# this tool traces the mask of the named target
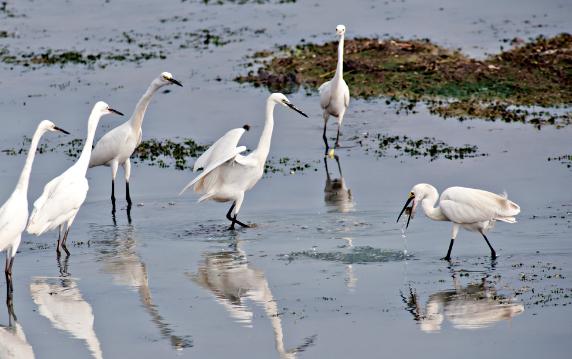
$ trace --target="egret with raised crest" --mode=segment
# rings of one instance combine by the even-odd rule
[[[245,228],[250,226],[238,220],[237,216],[243,203],[245,192],[253,188],[263,175],[266,160],[269,153],[274,123],[273,111],[277,104],[287,107],[306,117],[309,117],[296,107],[282,93],[273,93],[268,98],[266,104],[266,121],[257,148],[246,156],[240,154],[246,150],[245,146],[237,146],[241,136],[251,128],[247,125],[229,131],[212,145],[209,149],[198,158],[193,167],[193,172],[203,167],[203,172],[184,187],[180,194],[194,185],[194,191],[202,194],[198,202],[213,200],[219,202],[233,202],[225,217],[231,222],[230,230],[234,229],[236,223]]]

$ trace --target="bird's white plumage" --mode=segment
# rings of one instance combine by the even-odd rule
[[[160,76],[153,80],[146,91],[139,100],[132,115],[129,120],[106,133],[96,144],[92,152],[88,167],[105,166],[110,166],[112,170],[112,178],[113,182],[117,173],[118,166],[123,166],[125,171],[125,180],[129,183],[130,171],[130,158],[133,153],[142,140],[142,125],[147,108],[156,92],[164,86],[174,83],[182,86],[178,81],[174,80],[171,74],[167,72],[163,72]]]
[[[89,187],[87,180],[78,168],[71,167],[61,175],[53,179],[45,186],[42,194],[34,203],[34,208],[28,226],[28,233],[39,235],[56,228],[60,225],[75,217],[81,206],[85,200]]]
[[[237,147],[239,140],[246,131],[244,128],[237,128],[229,131],[218,140],[204,153],[198,158],[193,167],[193,171],[203,168],[202,173],[186,185],[180,193],[181,194],[196,183],[195,190],[197,192],[208,192],[212,187],[213,180],[218,176],[216,172],[209,182],[210,180],[200,181],[220,166],[230,161],[234,161],[240,153],[246,151],[246,146],[241,146]],[[236,165],[241,165],[237,161]]]
[[[468,224],[487,221],[498,220],[509,222],[515,222],[514,218],[520,211],[520,207],[516,204],[505,197],[484,190],[461,187],[451,187],[444,191],[440,198],[439,205],[443,213],[450,221],[461,224]]]
[[[56,127],[54,123],[46,120],[41,122],[37,127],[32,139],[26,161],[17,184],[9,199],[0,207],[0,251],[7,250],[6,261],[6,268],[11,274],[11,265],[10,260],[14,258],[21,241],[21,233],[25,230],[28,219],[28,204],[27,195],[30,175],[37,147],[40,139],[45,132],[61,130]]]
[[[94,105],[88,120],[88,126],[87,137],[82,152],[78,161],[59,176],[53,179],[45,185],[43,193],[34,203],[34,208],[29,220],[27,230],[31,234],[40,235],[59,226],[64,225],[69,229],[86,197],[89,187],[86,174],[92,149],[93,140],[100,118],[104,115],[113,112],[105,102],[100,101]]]
[[[509,223],[516,223],[515,217],[520,211],[520,207],[508,199],[506,194],[502,196],[494,193],[478,189],[459,187],[453,187],[446,189],[440,197],[435,187],[425,183],[421,183],[414,186],[410,191],[409,198],[400,215],[404,212],[408,204],[413,200],[413,204],[411,208],[410,219],[414,216],[417,206],[421,204],[426,216],[433,220],[440,221],[449,221],[453,223],[450,246],[445,259],[449,260],[452,247],[460,228],[481,233],[490,249],[492,259],[496,258],[496,254],[485,233],[493,228],[496,221],[503,221]],[[435,206],[439,199],[439,206]]]
[[[276,104],[289,107],[307,117],[305,114],[292,105],[284,95],[279,93],[274,93],[269,96],[266,103],[266,121],[257,148],[245,157],[240,154],[247,149],[243,146],[237,146],[240,139],[248,127],[234,129],[229,131],[212,145],[195,163],[194,170],[204,168],[203,172],[184,187],[180,194],[193,185],[195,191],[202,194],[198,201],[213,200],[220,202],[234,201],[231,216],[236,216],[241,207],[245,192],[251,189],[263,176],[265,163],[269,152],[274,123],[273,111]]]

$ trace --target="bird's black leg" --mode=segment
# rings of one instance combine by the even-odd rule
[[[494,249],[491,245],[488,239],[484,233],[481,233],[485,240],[491,251],[491,257],[492,259],[496,259],[496,253]]]
[[[61,224],[58,230],[58,238],[56,248],[56,253],[58,258],[60,257],[61,253],[61,238],[62,226]]]
[[[68,235],[70,228],[68,227],[65,232],[64,236],[61,242],[61,246],[69,257],[70,253],[71,254],[68,249],[66,243]]]
[[[12,269],[13,257],[11,260],[7,251],[6,255],[5,274],[7,289],[7,298],[13,291],[11,267]]]
[[[130,198],[129,182],[126,182],[126,198],[128,205],[131,205],[132,203],[131,196]]]
[[[334,148],[338,148],[339,146],[340,129],[340,125],[338,123],[338,126],[336,140]]]
[[[329,148],[329,146],[326,134],[327,123],[326,120],[324,124],[323,135],[323,140],[325,144],[325,155],[327,155]]]
[[[131,224],[132,223],[131,212],[132,206],[133,205],[129,204],[127,206],[127,212],[128,224]]]
[[[112,191],[111,195],[112,207],[112,214],[115,214],[116,210],[116,205],[115,207],[116,201],[115,195],[114,192],[115,182],[112,178]]]
[[[447,254],[445,257],[444,257],[440,259],[450,261],[451,257],[451,252],[453,247],[454,241],[456,239],[452,238],[450,242],[450,243]]]
[[[226,215],[226,218],[230,221],[232,222],[230,228],[229,226],[229,230],[234,230],[235,228],[235,222],[232,217],[231,214],[231,213],[235,206],[235,202],[233,202],[233,203],[229,209]]]
[[[238,220],[237,219],[237,215],[235,215],[233,219],[233,222],[236,223],[245,228],[250,228],[250,225],[245,224],[242,222]]]

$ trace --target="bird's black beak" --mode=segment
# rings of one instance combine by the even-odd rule
[[[400,213],[397,219],[397,222],[399,222],[400,218],[402,215],[406,210],[411,201],[413,201],[415,197],[413,194],[410,194],[410,195]],[[406,225],[406,229],[407,229],[411,218],[411,213],[409,213],[409,217]]]
[[[108,108],[109,111],[119,115],[122,116],[123,116],[125,115],[117,110],[110,108]]]
[[[297,112],[303,116],[307,118],[308,118],[308,115],[307,115],[302,111],[296,107],[292,104],[290,103],[286,103],[287,106],[293,110]]]
[[[56,126],[55,125],[54,130],[56,130],[68,135],[70,134],[69,132],[63,129]]]
[[[183,87],[183,86],[180,82],[175,79],[172,78],[167,80],[170,81],[172,83],[181,87]]]

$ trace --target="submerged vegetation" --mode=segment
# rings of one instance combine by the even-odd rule
[[[444,142],[434,138],[426,137],[418,139],[414,139],[407,136],[377,134],[372,136],[368,134],[363,134],[352,139],[368,153],[372,153],[377,157],[392,157],[396,158],[404,156],[408,156],[416,158],[426,158],[432,161],[441,158],[452,160],[461,160],[467,158],[487,156],[487,153],[480,153],[477,146],[467,144],[459,147],[451,146]]]
[[[192,48],[196,50],[203,51],[216,47],[221,47],[234,42],[239,42],[243,40],[245,34],[250,33],[260,35],[265,33],[265,29],[253,29],[246,27],[235,29],[224,27],[219,29],[203,29],[191,32],[173,32],[163,35],[130,31],[123,31],[120,36],[106,39],[107,43],[119,44],[121,48],[114,46],[108,50],[95,53],[83,50],[70,49],[46,49],[19,51],[0,44],[0,62],[9,65],[14,65],[32,68],[47,66],[83,65],[104,68],[110,64],[118,62],[125,62],[140,63],[144,61],[155,59],[166,59],[169,54],[176,50]],[[13,37],[14,35],[5,31],[0,31],[0,38],[7,37]],[[178,18],[160,19],[161,23],[172,21],[185,21]],[[90,39],[86,37],[86,42]]]
[[[530,117],[535,118],[535,124],[569,124],[571,115],[556,116],[534,113],[513,106],[534,106],[551,107],[572,104],[572,34],[561,34],[551,38],[539,37],[530,42],[480,60],[470,58],[458,51],[446,49],[427,40],[384,40],[361,38],[345,41],[344,77],[349,86],[353,97],[366,98],[384,96],[391,100],[416,102],[421,101],[428,103],[430,110],[443,116],[470,118],[502,119],[507,121],[530,122]],[[237,81],[267,87],[273,91],[293,92],[302,87],[313,90],[332,77],[337,62],[337,42],[330,42],[321,45],[303,44],[292,48],[283,46],[274,51],[257,52],[251,57],[247,67],[259,66],[257,70],[252,69],[246,75],[237,77]]]

